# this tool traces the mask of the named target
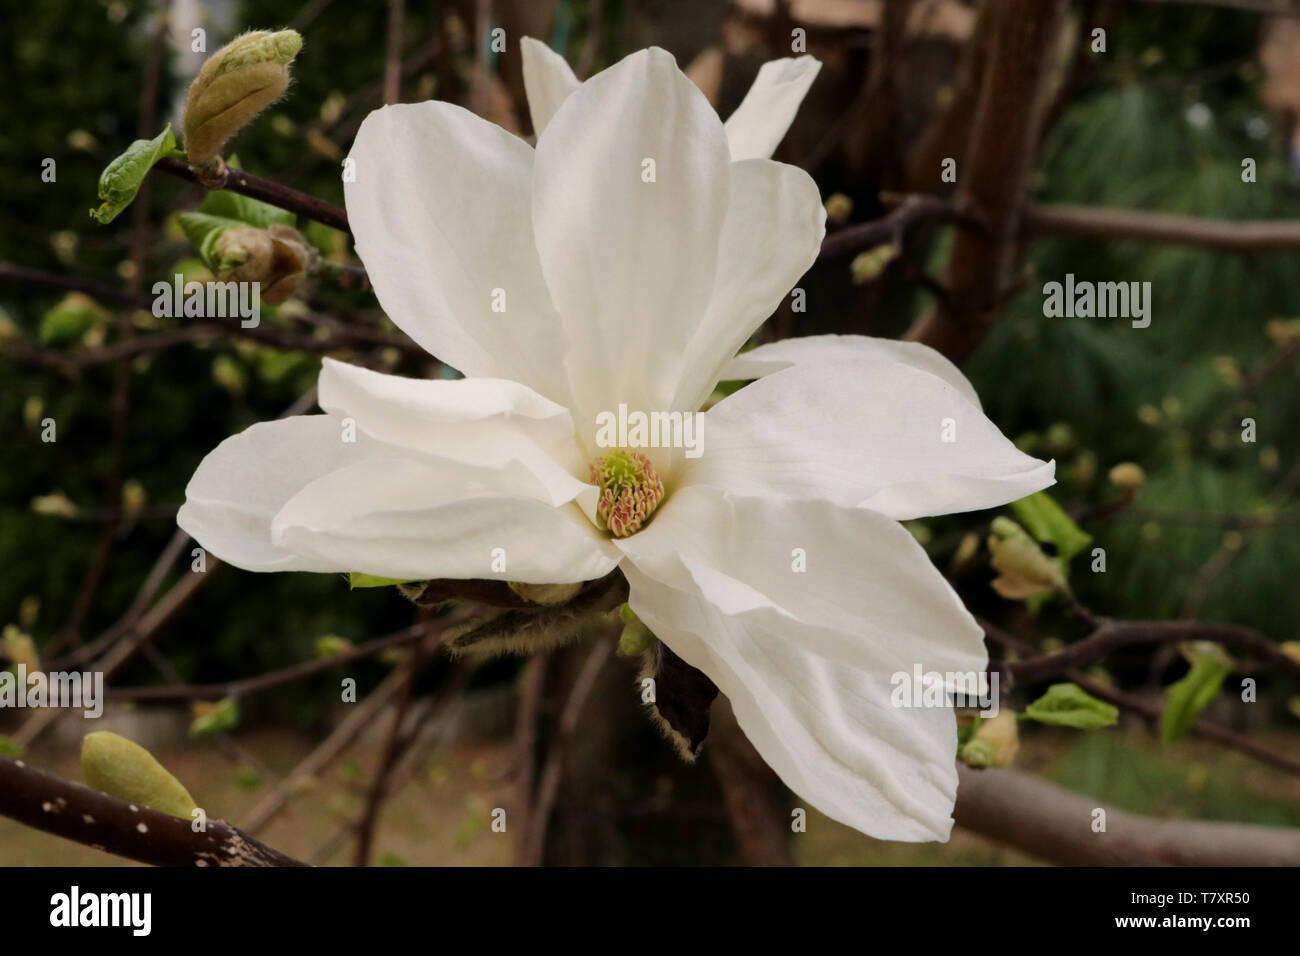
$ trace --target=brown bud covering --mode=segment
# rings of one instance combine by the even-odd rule
[[[213,264],[221,281],[259,282],[261,286],[260,300],[267,305],[280,305],[296,292],[309,272],[315,251],[298,231],[282,224],[274,224],[264,230],[250,227],[226,230],[217,241]]]

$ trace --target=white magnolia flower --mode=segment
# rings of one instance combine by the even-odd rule
[[[538,583],[580,583],[622,568],[635,613],[670,649],[719,685],[759,753],[797,794],[829,816],[878,837],[906,840],[946,839],[956,790],[954,713],[949,709],[899,709],[890,705],[890,676],[900,671],[983,672],[982,632],[899,520],[1001,505],[1052,484],[1053,465],[1022,455],[984,415],[970,383],[946,359],[920,345],[852,336],[792,340],[734,354],[814,261],[825,229],[818,189],[802,170],[769,160],[819,66],[809,57],[771,62],[726,126],[663,49],[641,50],[580,85],[558,55],[529,40],[524,51],[529,100],[539,137],[536,148],[456,106],[439,102],[385,107],[364,120],[352,149],[357,178],[345,190],[356,245],[386,314],[412,338],[467,376],[464,380],[409,380],[326,359],[319,381],[320,414],[258,424],[220,444],[198,467],[177,521],[221,560],[255,571],[363,572],[397,579],[481,578]],[[605,473],[621,472],[642,529],[623,538],[610,535],[589,468],[606,450],[595,444],[595,416],[617,409],[695,411],[720,380],[757,379],[704,413],[703,456],[645,447],[646,467],[616,452]]]

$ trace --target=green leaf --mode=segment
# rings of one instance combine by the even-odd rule
[[[97,209],[90,210],[90,215],[101,224],[107,224],[113,221],[134,199],[146,175],[161,158],[175,151],[176,142],[169,123],[158,136],[151,140],[136,140],[121,154],[109,163],[101,175],[98,186],[98,196],[103,202]]]
[[[177,216],[177,222],[188,240],[192,243],[209,270],[215,271],[213,256],[217,242],[226,230],[234,228],[245,228],[246,224],[240,220],[200,211],[183,213]]]
[[[0,735],[0,756],[5,756],[17,759],[22,757],[24,750],[22,746],[5,735]]]
[[[397,579],[383,577],[355,572],[351,572],[350,577],[350,589],[383,587],[412,582],[421,579]]]
[[[987,542],[992,558],[992,565],[1000,574],[991,584],[1002,597],[1012,600],[1026,599],[1058,592],[1069,593],[1069,586],[1058,561],[1044,553],[1038,543],[1017,523],[1002,515],[993,520]]]
[[[1164,743],[1169,744],[1185,736],[1198,715],[1219,692],[1224,681],[1232,669],[1232,665],[1217,655],[1207,654],[1197,658],[1186,675],[1167,689],[1165,705],[1161,717],[1161,735]]]
[[[1046,724],[1086,730],[1097,729],[1115,724],[1118,718],[1118,708],[1090,695],[1073,683],[1053,684],[1044,695],[1026,707],[1024,717]]]
[[[296,220],[294,213],[255,199],[236,193],[225,190],[216,190],[208,193],[198,207],[198,212],[208,215],[237,221],[241,224],[258,228],[266,228],[273,224],[281,224],[293,227]]]
[[[1021,522],[1038,541],[1053,543],[1063,567],[1092,541],[1091,536],[1081,530],[1058,504],[1047,494],[1041,491],[1011,503],[1011,507]]]

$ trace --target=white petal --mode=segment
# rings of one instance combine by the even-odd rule
[[[574,437],[574,428],[569,411],[518,383],[501,379],[423,380],[389,375],[325,358],[318,386],[318,401],[325,412],[354,419],[359,429],[372,437],[424,456],[501,470],[499,489],[521,497],[532,497],[558,505],[571,500],[585,488],[585,466]]]
[[[754,614],[779,626],[779,619],[825,630],[799,639],[806,646],[851,666],[887,663],[891,673],[921,660],[928,670],[982,670],[985,660],[981,631],[912,535],[894,520],[867,509],[846,509],[825,501],[741,497],[699,486],[685,488],[672,495],[641,533],[614,542],[642,571],[679,590],[702,590],[724,615]]]
[[[866,510],[841,510],[823,502],[782,502],[735,498],[704,489],[686,489],[671,498],[646,530],[619,543],[632,559],[622,565],[631,585],[630,605],[642,620],[684,660],[705,672],[730,699],[743,729],[768,764],[804,799],[831,817],[879,838],[906,840],[947,839],[957,782],[955,717],[949,707],[895,707],[893,695],[898,675],[910,680],[915,668],[973,680],[987,664],[980,630],[910,535],[893,521]],[[792,551],[803,548],[807,570],[794,571]]]
[[[346,203],[356,247],[384,311],[417,343],[466,375],[510,378],[564,404],[568,399],[562,364],[564,337],[542,277],[531,226],[532,150],[525,142],[453,104],[430,102],[389,106],[371,113],[360,127],[349,158],[355,162],[355,181],[345,180]]]
[[[821,62],[808,54],[797,58],[786,58],[767,62],[760,69],[755,81],[742,102],[725,124],[732,160],[770,157],[790,126],[802,101],[821,68]]]
[[[828,334],[787,339],[762,345],[734,357],[723,370],[721,377],[723,381],[756,379],[796,364],[859,358],[875,358],[900,362],[937,376],[955,388],[976,407],[982,407],[975,389],[958,367],[936,350],[919,343],[864,336]]]
[[[743,495],[826,499],[843,506],[869,508],[899,520],[996,507],[1052,485],[1055,463],[1042,462],[1019,451],[958,388],[938,376],[901,362],[865,358],[854,361],[808,362],[768,375],[731,395],[705,413],[701,457],[687,461],[680,484],[706,484]]]
[[[636,411],[666,410],[682,371],[684,346],[703,315],[712,289],[728,193],[729,161],[722,125],[698,88],[679,71],[670,54],[658,48],[637,52],[582,84],[562,105],[538,141],[534,173],[533,219],[543,271],[553,300],[564,319],[570,350],[568,358],[580,434],[590,440],[596,413],[615,410],[621,401]]]
[[[358,571],[393,578],[484,578],[541,583],[565,583],[600,578],[617,564],[619,554],[573,503],[556,508],[537,501],[506,496],[478,482],[482,471],[451,463],[409,460],[367,461],[331,473],[310,484],[285,504],[272,521],[272,536],[278,547],[310,557],[318,570]]]
[[[520,40],[525,91],[531,116],[534,134],[539,137],[565,99],[581,84],[564,58],[550,49],[547,45],[530,37],[525,37]]]
[[[252,571],[315,570],[313,562],[273,544],[269,525],[280,508],[304,487],[316,479],[374,456],[399,456],[403,453],[359,435],[357,442],[343,442],[340,421],[325,415],[312,415],[255,424],[239,434],[226,439],[204,458],[186,488],[186,499],[177,516],[178,525],[208,551],[230,564]]]
[[[816,258],[825,232],[825,212],[816,184],[802,169],[760,158],[732,164],[729,205],[720,240],[717,274],[708,309],[686,351],[689,363],[672,409],[697,410],[717,381],[721,367],[772,312]]]

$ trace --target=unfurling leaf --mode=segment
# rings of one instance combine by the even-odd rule
[[[1114,725],[1118,718],[1118,708],[1090,695],[1073,683],[1053,684],[1044,695],[1026,707],[1024,717],[1046,724],[1088,730]]]
[[[1165,704],[1161,717],[1161,735],[1164,743],[1171,743],[1185,736],[1198,715],[1218,693],[1224,681],[1232,669],[1232,665],[1217,654],[1204,654],[1197,657],[1186,675],[1167,689]]]
[[[1038,492],[1011,503],[1011,508],[1031,535],[1040,542],[1051,542],[1055,547],[1062,566],[1067,563],[1091,542],[1091,536],[1081,530],[1051,496],[1044,492]]]
[[[238,725],[239,713],[237,698],[228,697],[216,702],[196,701],[193,706],[193,718],[189,731],[191,737],[202,737],[230,731]]]
[[[992,557],[993,567],[999,571],[999,577],[992,582],[992,587],[1003,597],[1014,600],[1027,598],[1046,592],[1070,592],[1058,562],[1044,553],[1031,536],[1019,525],[1005,517],[997,517],[992,523],[988,544]]]
[[[146,175],[157,162],[176,148],[176,142],[169,124],[158,136],[151,140],[136,140],[121,154],[108,164],[101,175],[98,186],[98,196],[103,201],[99,207],[90,211],[90,215],[101,224],[109,224],[129,205],[136,195]]]

